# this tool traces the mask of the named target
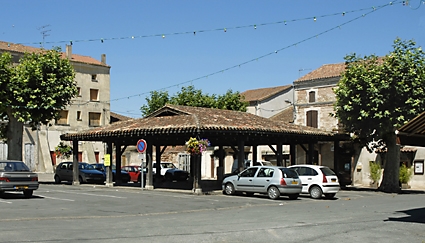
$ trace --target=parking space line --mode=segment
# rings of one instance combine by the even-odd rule
[[[72,201],[72,202],[76,200],[68,199],[64,199],[60,198],[50,197],[42,195],[38,195],[40,194],[36,195],[47,199],[58,200],[68,201]]]
[[[110,195],[102,195],[91,193],[84,193],[72,192],[60,190],[55,190],[53,191],[59,192],[71,194],[84,195],[100,197],[119,198],[117,199],[127,199],[127,197],[116,196]]]

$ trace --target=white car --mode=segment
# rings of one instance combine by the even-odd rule
[[[294,169],[298,174],[302,182],[302,193],[310,194],[311,197],[315,199],[321,198],[323,194],[327,198],[333,198],[340,189],[340,187],[337,176],[329,167],[316,165],[309,165],[306,164],[302,165],[295,165],[287,167]]]

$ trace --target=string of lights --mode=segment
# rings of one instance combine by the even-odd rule
[[[340,24],[331,28],[294,43],[273,51],[252,59],[221,70],[217,71],[189,80],[165,87],[156,90],[148,91],[141,93],[120,98],[113,99],[108,101],[95,101],[98,103],[104,103],[109,104],[116,101],[137,97],[141,97],[143,95],[147,95],[154,91],[161,91],[191,83],[218,74],[243,66],[267,57],[278,53],[289,48],[293,47],[323,35],[340,28],[379,10],[384,8],[401,2],[403,6],[407,6],[410,1],[402,1],[396,0],[380,6],[349,11],[346,12],[322,15],[317,17],[311,17],[289,20],[280,21],[255,25],[246,25],[237,27],[195,31],[189,33],[193,34],[211,31],[225,31],[233,29],[248,28],[248,27],[256,29],[258,26],[262,26],[274,24],[286,24],[289,22],[304,20],[310,20],[317,21],[318,18],[321,18],[339,15],[346,16],[347,13],[351,13],[369,10],[368,12]],[[70,102],[70,105],[82,106],[89,105],[90,101],[81,102],[75,100]],[[122,37],[118,38],[112,38],[106,39],[102,38],[98,39],[86,40],[87,41],[101,40],[101,42],[107,40],[128,39],[128,37]],[[139,36],[138,38],[160,36],[165,37],[165,34],[158,35],[157,33],[153,35]],[[173,33],[170,35],[187,34],[190,32],[181,32],[177,33]],[[58,43],[69,42],[67,41],[60,41],[58,42],[47,42],[44,44],[51,43]],[[20,44],[39,44],[38,42],[36,43],[17,43]],[[425,4],[425,0],[420,0],[420,2]],[[81,42],[85,40],[73,41],[76,42]],[[133,36],[132,35],[131,39],[137,38]]]
[[[368,8],[369,12],[363,14],[345,22],[339,25],[333,27],[324,31],[311,36],[307,38],[274,51],[252,59],[221,70],[210,73],[196,78],[175,84],[155,90],[154,91],[161,91],[180,86],[200,80],[218,74],[220,74],[226,71],[240,67],[267,57],[280,52],[289,48],[294,47],[309,40],[314,39],[320,36],[332,31],[340,28],[366,16],[383,8],[395,4],[401,1],[394,1],[387,4],[376,7]],[[148,91],[141,93],[120,98],[109,100],[112,102],[136,97],[140,97],[144,95],[147,95],[153,91]]]
[[[321,15],[288,20],[284,20],[273,22],[254,24],[239,26],[229,27],[225,27],[210,29],[190,31],[177,32],[171,33],[153,34],[147,35],[136,35],[119,37],[101,38],[86,39],[76,40],[70,40],[48,41],[42,43],[40,42],[26,42],[18,43],[16,44],[29,45],[52,44],[59,44],[68,43],[72,45],[76,43],[85,42],[98,42],[103,43],[107,41],[126,40],[131,40],[143,38],[147,38],[158,37],[165,38],[166,36],[181,35],[188,35],[188,34],[196,36],[196,34],[201,33],[220,31],[221,32],[226,32],[230,30],[242,29],[247,28],[256,29],[261,26],[276,25],[284,24],[285,25],[292,22],[311,20],[315,21],[320,18],[323,18],[335,16],[346,16],[347,14],[359,12],[367,11],[371,9],[375,10],[387,6],[395,4],[401,1],[396,0],[383,5],[364,8],[353,10],[334,13]],[[403,6],[408,5],[408,1],[403,1]],[[425,1],[425,0],[419,0],[421,1]]]

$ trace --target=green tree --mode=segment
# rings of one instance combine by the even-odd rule
[[[149,93],[151,94],[150,98],[146,98],[147,103],[146,105],[142,105],[140,109],[143,115],[147,115],[152,113],[166,104],[170,102],[170,99],[169,95],[167,91],[153,91]]]
[[[399,147],[396,143],[396,130],[404,124],[425,110],[425,55],[421,48],[416,46],[414,40],[404,41],[397,38],[394,42],[393,49],[389,54],[382,58],[372,55],[361,58],[353,54],[345,56],[346,68],[335,91],[337,101],[335,105],[335,115],[354,136],[355,140],[369,149],[373,149],[371,141],[387,147],[387,153],[382,182],[379,189],[385,192],[399,192]]]
[[[198,107],[203,107],[210,108],[215,107],[216,102],[216,98],[215,95],[211,95],[205,94],[202,93],[202,90],[198,89],[200,90],[195,89],[195,87],[191,85],[191,86],[186,87],[182,87],[180,93],[179,91],[176,95],[171,98],[171,104]]]
[[[22,160],[22,145],[23,125],[28,124],[34,129],[40,124],[46,124],[53,119],[59,118],[59,111],[64,109],[77,94],[77,88],[74,79],[74,70],[69,61],[61,57],[60,48],[50,50],[45,50],[35,53],[26,53],[19,61],[18,65],[13,65],[10,53],[2,53],[0,60],[0,108],[1,118],[7,122],[3,124],[1,137],[7,138],[8,148],[8,159]]]
[[[152,91],[150,97],[146,98],[147,104],[141,106],[141,110],[143,115],[145,116],[150,114],[168,103],[169,104],[191,106],[197,107],[214,108],[231,110],[244,111],[245,113],[248,103],[244,101],[239,92],[233,92],[230,90],[225,93],[227,94],[216,96],[218,95],[211,95],[202,93],[202,90],[198,90],[193,86],[189,86],[185,87],[182,87],[181,91],[175,95],[170,97],[167,91]]]

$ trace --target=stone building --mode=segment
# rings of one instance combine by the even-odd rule
[[[61,161],[54,153],[55,147],[60,143],[60,134],[76,132],[105,125],[110,123],[110,67],[106,63],[106,54],[101,54],[100,61],[91,57],[73,54],[72,51],[72,45],[67,45],[65,53],[62,53],[63,58],[68,58],[75,71],[75,79],[78,89],[78,96],[72,99],[71,104],[64,110],[60,111],[61,118],[57,120],[53,120],[46,126],[42,125],[35,132],[29,127],[25,127],[23,137],[23,155],[24,161],[32,170],[40,172],[52,172],[55,165]],[[103,158],[104,146],[101,142],[81,142],[79,153],[79,160],[91,163],[99,162]],[[14,62],[18,62],[21,57],[26,53],[38,52],[43,49],[0,41],[0,53],[5,52],[9,52],[12,56]],[[7,145],[3,143],[0,147],[2,159],[8,156],[4,152]]]

